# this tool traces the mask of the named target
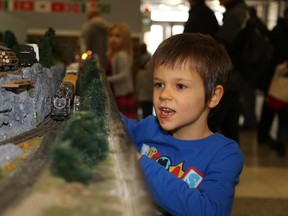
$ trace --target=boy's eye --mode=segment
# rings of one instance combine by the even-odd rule
[[[163,83],[157,82],[155,84],[154,82],[154,87],[159,88],[163,87],[165,85]]]
[[[178,84],[177,83],[176,88],[180,89],[184,89],[188,87],[182,84]]]

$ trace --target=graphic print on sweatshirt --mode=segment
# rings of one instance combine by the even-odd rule
[[[167,156],[161,155],[161,154],[155,147],[151,147],[145,144],[143,144],[141,150],[141,154],[146,156],[154,160],[158,163],[165,167],[165,169],[171,173],[175,176],[181,179],[186,182],[189,186],[189,188],[196,188],[199,186],[203,179],[203,175],[197,168],[193,166],[189,166],[185,171],[184,168],[184,162],[186,161],[181,161],[183,162],[177,164],[173,164],[173,161]]]

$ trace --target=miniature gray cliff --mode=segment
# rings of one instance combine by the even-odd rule
[[[19,74],[8,74],[0,78],[0,85],[12,82],[13,80],[30,79],[33,84],[29,86],[25,86],[20,88],[0,88],[0,141],[10,138],[37,127],[50,113],[50,99],[56,92],[65,74],[65,65],[57,65],[50,68],[44,68],[40,63],[36,63],[30,67],[23,68]]]

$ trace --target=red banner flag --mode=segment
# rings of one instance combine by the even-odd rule
[[[46,12],[46,13],[50,12],[51,9],[50,2],[44,1],[35,1],[35,11],[38,12]]]
[[[79,3],[67,3],[66,6],[66,12],[75,13],[80,13],[82,10],[81,4]]]
[[[34,9],[34,1],[14,1],[14,5],[13,8],[14,10],[25,11],[33,11]]]
[[[51,2],[51,11],[54,12],[64,12],[65,8],[65,3],[61,2]]]

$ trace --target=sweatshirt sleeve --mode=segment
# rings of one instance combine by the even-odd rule
[[[127,79],[127,77],[131,76],[131,61],[129,58],[128,54],[124,53],[125,52],[120,52],[115,58],[113,61],[112,69],[113,71],[112,75],[107,77],[108,82],[113,83],[122,82],[122,81]]]
[[[235,185],[238,183],[243,164],[243,159],[241,154],[236,151],[234,152],[229,149],[223,149],[223,156],[215,158],[212,162],[210,167],[208,168],[202,183],[199,188],[189,188],[188,184],[181,179],[176,177],[159,164],[145,156],[140,157],[140,163],[154,201],[162,208],[172,215],[182,216],[194,216],[192,215],[200,216],[204,215],[211,216],[229,216],[231,212],[235,190]]]

